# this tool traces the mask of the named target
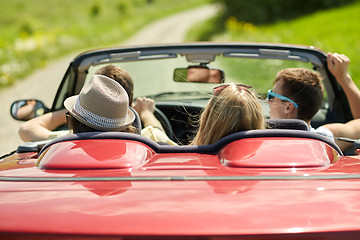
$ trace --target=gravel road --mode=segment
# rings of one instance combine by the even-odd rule
[[[0,123],[0,156],[13,150],[22,142],[17,132],[22,122],[14,120],[10,115],[9,110],[12,102],[19,99],[32,98],[42,100],[47,106],[51,106],[54,96],[62,78],[71,60],[78,53],[75,53],[50,63],[45,67],[37,71],[28,77],[8,88],[0,91],[1,114]],[[180,13],[157,21],[140,30],[140,31],[121,45],[133,45],[155,43],[176,43],[184,41],[184,37],[187,31],[192,25],[207,19],[215,14],[218,9],[216,5],[209,5]]]

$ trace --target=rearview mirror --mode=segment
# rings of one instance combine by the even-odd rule
[[[42,101],[33,99],[26,99],[24,100],[20,100],[16,101],[11,105],[10,110],[11,115],[14,119],[19,120],[25,121],[29,120],[38,116],[40,116],[49,111],[49,110]]]
[[[223,83],[225,79],[224,73],[222,70],[216,69],[209,69],[208,67],[204,66],[190,66],[187,68],[176,68],[174,72],[173,79],[176,82],[185,82],[206,83]]]

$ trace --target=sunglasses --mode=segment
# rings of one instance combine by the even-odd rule
[[[65,113],[66,119],[67,120],[72,117],[70,113],[68,112]]]
[[[274,98],[274,97],[279,99],[282,100],[288,101],[292,103],[293,103],[294,107],[298,108],[298,104],[295,103],[295,102],[288,98],[284,96],[273,92],[272,89],[269,89],[267,95],[267,100],[270,101]]]
[[[241,90],[245,90],[252,94],[254,93],[254,89],[253,86],[248,85],[244,84],[235,84],[238,89]],[[221,84],[223,85],[219,85],[213,88],[213,95],[215,95],[219,93],[226,88],[232,84]]]

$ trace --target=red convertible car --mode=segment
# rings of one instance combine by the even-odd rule
[[[192,146],[186,145],[196,130],[192,120],[199,114],[209,98],[212,87],[221,82],[241,82],[254,85],[259,93],[265,93],[270,88],[277,71],[286,67],[306,67],[318,71],[323,77],[326,90],[324,104],[312,122],[314,127],[331,122],[343,122],[352,119],[346,96],[328,70],[325,53],[313,47],[271,44],[225,43],[213,43],[209,42],[112,48],[89,51],[78,55],[71,63],[56,94],[52,107],[48,109],[39,100],[37,113],[62,109],[64,99],[79,92],[84,83],[99,68],[107,64],[114,64],[127,70],[135,81],[135,96],[149,96],[156,101],[156,115],[162,122],[168,134],[179,146],[162,145],[138,134],[115,132],[97,132],[66,135],[49,141],[23,143],[12,153],[6,154],[0,158],[0,239],[164,239],[224,240],[229,239],[360,239],[360,158],[343,153],[336,144],[326,137],[309,131],[306,124],[299,120],[267,120],[272,129],[242,131],[225,137],[212,145]],[[192,68],[219,73],[215,80],[190,79]],[[26,105],[26,101],[14,103],[11,109],[13,116],[19,106]],[[268,117],[267,103],[263,100],[264,113]]]

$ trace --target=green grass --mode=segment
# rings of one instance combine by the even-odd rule
[[[360,87],[360,7],[360,2],[359,2],[340,8],[322,11],[288,22],[281,22],[271,25],[257,26],[232,18],[228,19],[225,25],[225,32],[212,36],[211,40],[218,41],[265,42],[297,44],[314,46],[328,52],[334,52],[343,53],[348,56],[351,60],[349,71],[358,87]],[[198,26],[192,30],[188,38],[195,39],[201,39],[209,30],[209,26],[216,24],[214,19],[208,22],[204,25]]]
[[[154,20],[177,12],[209,2],[208,0],[184,0],[180,1],[168,0],[108,0],[104,1],[98,0],[11,0],[0,0],[0,46],[0,88],[3,88],[26,76],[36,69],[46,65],[49,61],[66,54],[86,50],[91,48],[117,45],[129,37],[145,25]]]

